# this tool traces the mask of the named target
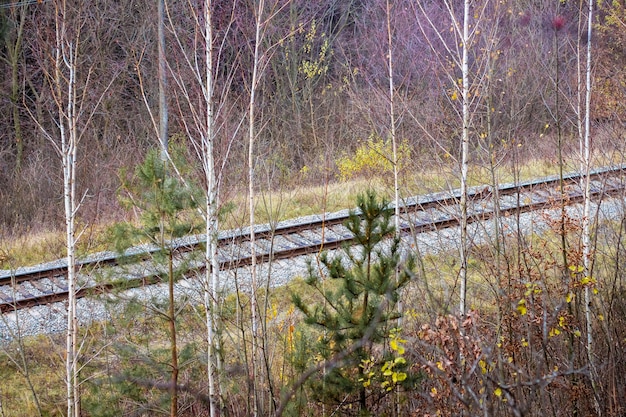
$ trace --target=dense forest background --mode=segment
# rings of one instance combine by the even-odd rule
[[[388,139],[388,107],[387,31],[384,2],[373,0],[295,0],[274,5],[263,34],[262,76],[258,88],[259,124],[256,164],[264,188],[290,184],[296,178],[306,184],[338,178],[338,157],[351,156],[360,145]],[[472,163],[487,165],[491,149],[507,159],[515,152],[527,158],[553,158],[554,140],[545,140],[556,132],[555,114],[559,114],[559,129],[571,137],[576,131],[577,69],[581,62],[580,47],[586,38],[583,3],[575,1],[536,0],[491,2],[474,20],[481,24],[470,51],[470,73],[476,77],[473,94],[479,98],[472,109]],[[78,194],[84,197],[79,216],[87,223],[103,223],[120,215],[116,200],[120,167],[133,167],[158,140],[154,125],[158,104],[157,5],[136,0],[114,1],[81,1],[74,5],[82,11],[80,53],[77,65],[82,132],[77,163]],[[0,182],[0,225],[5,234],[56,228],[62,224],[62,170],[53,144],[43,132],[55,132],[56,109],[49,76],[53,70],[54,25],[55,7],[44,1],[3,2],[0,6]],[[443,43],[454,46],[455,40],[447,10],[437,1],[421,2],[423,11],[410,1],[395,1],[391,16],[398,116],[397,137],[411,152],[410,170],[416,171],[450,161],[458,155],[459,119],[455,80],[461,77]],[[214,20],[219,48],[216,89],[221,100],[215,153],[220,171],[222,202],[237,194],[246,182],[246,115],[254,48],[254,20],[250,1],[215,2]],[[596,3],[593,70],[593,127],[602,133],[594,136],[599,148],[612,152],[622,147],[621,129],[626,111],[626,38],[624,1]],[[193,115],[184,104],[187,96],[201,104],[194,78],[185,62],[199,42],[186,3],[170,2],[166,11],[167,100],[169,105],[169,138],[184,145],[194,138],[185,127]],[[559,16],[562,27],[555,31],[554,18]]]

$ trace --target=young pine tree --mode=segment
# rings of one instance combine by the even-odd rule
[[[175,248],[171,244],[172,240],[199,231],[200,222],[194,223],[192,213],[197,206],[198,199],[189,184],[184,184],[168,170],[169,162],[162,159],[158,151],[153,150],[148,153],[144,162],[136,168],[134,176],[123,187],[127,196],[120,201],[129,208],[139,212],[139,226],[127,223],[116,226],[113,231],[116,249],[121,252],[138,241],[150,242],[159,249],[154,255],[153,262],[164,267],[164,274],[168,283],[168,298],[167,307],[161,311],[159,307],[153,308],[167,323],[168,328],[170,351],[169,367],[171,371],[168,389],[170,396],[170,416],[176,416],[178,412],[178,389],[179,357],[177,342],[176,316],[174,284],[184,271],[185,266],[174,267]],[[176,166],[181,168],[182,150],[172,149],[171,156],[177,160]]]
[[[374,393],[374,386],[368,388],[370,376],[366,375],[364,363],[371,364],[374,356],[380,356],[373,351],[376,346],[383,350],[395,321],[399,316],[396,308],[401,288],[411,279],[414,262],[412,255],[402,260],[399,238],[394,237],[393,210],[385,201],[379,201],[374,192],[370,191],[357,198],[358,211],[352,212],[345,226],[353,233],[356,246],[343,248],[343,256],[331,256],[325,252],[320,256],[322,273],[309,264],[309,276],[306,282],[321,296],[321,303],[307,304],[297,293],[292,296],[294,304],[304,315],[306,324],[319,330],[320,335],[314,349],[320,359],[329,362],[329,367],[311,381],[313,396],[324,404],[332,405],[356,403],[359,414],[367,413],[369,406],[368,397]],[[378,357],[376,366],[380,370],[386,358]]]

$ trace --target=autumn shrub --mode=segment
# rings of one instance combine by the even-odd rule
[[[353,156],[344,155],[338,158],[336,162],[339,172],[340,181],[345,181],[356,177],[381,176],[392,173],[394,163],[392,143],[389,139],[385,140],[372,132],[366,141],[361,142],[355,151]],[[398,145],[397,151],[398,169],[402,169],[410,160],[411,156],[411,151],[407,141],[405,140]]]
[[[482,277],[483,298],[490,300],[488,304],[461,317],[457,315],[442,315],[429,319],[431,306],[423,307],[421,298],[404,300],[423,322],[412,322],[403,334],[407,341],[405,358],[412,368],[420,370],[425,375],[422,385],[407,395],[410,408],[419,411],[419,415],[439,416],[468,415],[552,415],[620,415],[624,402],[612,393],[624,388],[620,362],[616,357],[616,338],[623,338],[622,303],[617,301],[624,290],[621,279],[612,277],[623,265],[609,266],[602,274],[596,266],[593,274],[587,276],[583,273],[580,243],[580,222],[574,217],[545,217],[548,228],[541,233],[520,237],[508,230],[498,245],[474,247],[471,273]],[[593,363],[589,361],[586,349],[586,327],[583,298],[584,289],[589,289],[594,296],[592,332],[594,336]],[[606,266],[620,258],[619,235],[610,240],[603,237],[609,233],[604,226],[596,251],[607,254],[599,259]],[[565,263],[560,239],[562,220],[564,221],[566,238]]]

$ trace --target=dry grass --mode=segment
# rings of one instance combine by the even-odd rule
[[[424,323],[434,323],[436,318],[454,311],[457,301],[457,253],[451,252],[423,256],[423,273],[404,294],[406,318],[403,322],[403,335],[412,336],[411,343],[407,343],[407,358],[414,360],[412,353],[422,354],[418,339]],[[536,329],[534,323],[515,313],[516,300],[524,296],[526,276],[515,273],[514,282],[516,287],[504,291],[509,295],[504,297],[497,291],[503,283],[496,275],[505,273],[505,268],[497,270],[493,257],[493,248],[486,246],[474,249],[470,265],[468,301],[471,307],[479,312],[481,319],[480,345],[486,349],[496,349],[493,340],[499,325],[498,316],[503,311],[512,309],[512,316],[525,325],[517,329],[526,333],[516,333],[516,342],[527,340],[521,337]],[[267,344],[272,360],[276,380],[288,377],[292,371],[288,356],[293,353],[288,337],[297,335],[298,316],[294,315],[289,295],[294,290],[312,302],[317,298],[301,280],[296,280],[287,287],[274,290],[270,295],[267,325]],[[53,415],[60,414],[59,408],[64,402],[56,384],[62,372],[61,341],[54,343],[45,338],[36,338],[27,343],[33,381],[46,402],[46,409]],[[116,318],[118,331],[102,334],[104,326],[92,330],[91,344],[85,348],[92,352],[98,352],[101,344],[149,346],[153,353],[158,347],[167,343],[163,322],[150,319],[139,312],[139,320],[130,320],[130,312],[123,317]],[[245,343],[237,326],[247,326],[249,311],[239,311],[234,297],[228,297],[223,308],[231,312],[223,317],[230,330],[224,335],[227,379],[225,387],[231,401],[242,401],[246,377],[241,348]],[[23,376],[14,367],[6,366],[1,373],[0,392],[8,416],[21,417],[36,415],[33,403]],[[531,236],[527,242],[528,247],[538,247],[542,243],[545,250],[523,254],[534,257],[531,261],[532,270],[545,271],[543,276],[546,290],[554,285],[562,289],[557,274],[551,274],[542,265],[554,263],[551,257],[558,257],[558,236],[548,233],[541,236]],[[202,312],[191,308],[181,309],[181,339],[193,346],[198,357],[203,353],[201,347],[204,343]],[[148,372],[150,363],[143,363],[138,356],[125,357],[123,351],[107,359],[112,367],[108,372],[119,372],[124,366]],[[557,365],[562,366],[560,357],[567,358],[567,340],[564,335],[548,338],[553,357],[545,365],[548,371]],[[202,363],[191,356],[184,373],[184,381],[194,386],[202,386]],[[550,385],[554,397],[568,399],[571,391],[567,377],[560,377],[558,383]],[[516,348],[515,365],[521,369],[527,366],[532,370],[532,361],[527,363],[524,355],[533,346],[525,347],[517,343]],[[87,368],[83,376],[97,380],[104,371],[102,360],[98,367]],[[437,387],[441,392],[446,386],[445,377],[440,380],[434,377],[423,387],[419,386],[415,390],[424,389],[426,394],[433,383],[441,383]],[[101,402],[120,400],[115,393],[124,386],[116,386],[108,393],[111,397],[100,397]],[[494,361],[503,361],[503,370],[508,370],[507,351],[501,350],[503,357],[489,356]],[[516,263],[514,242],[509,242],[509,263]],[[97,400],[90,391],[85,391],[85,402],[91,404]],[[147,391],[142,394],[147,399],[159,397],[160,393]],[[532,392],[518,391],[519,398],[532,397]],[[504,407],[492,415],[508,415]],[[489,378],[501,378],[500,374],[492,373]],[[491,396],[490,400],[499,405],[497,397]],[[446,404],[455,404],[452,395]],[[5,364],[7,359],[4,355],[0,360]],[[243,296],[244,310],[247,302]],[[535,317],[542,317],[537,310]],[[548,301],[558,304],[557,299]],[[546,310],[549,318],[552,311]],[[605,279],[598,274],[599,281]]]
[[[368,188],[376,190],[379,195],[389,200],[393,198],[392,176],[353,179],[345,182],[332,181],[326,184],[310,186],[316,179],[300,175],[294,177],[293,182],[282,189],[258,192],[255,217],[257,223],[273,222],[303,216],[351,208],[357,194]],[[0,235],[0,269],[11,269],[58,259],[65,255],[64,234],[63,230],[45,230],[36,233],[10,234]],[[410,196],[458,188],[460,183],[454,161],[439,161],[431,163],[421,161],[406,169],[401,178],[401,196]],[[228,209],[222,219],[221,229],[230,229],[246,226],[249,222],[247,192],[243,189],[238,192],[230,192],[234,196],[226,205]],[[78,244],[79,253],[84,254],[112,248],[105,233],[110,224],[79,225],[78,230],[84,230]],[[521,180],[558,174],[558,165],[552,156],[540,159],[525,156],[525,162],[517,167],[517,176]],[[492,174],[486,166],[474,165],[470,168],[468,185],[472,186],[492,183]],[[594,158],[596,166],[600,166],[623,163],[623,155],[618,152],[599,152]],[[496,168],[496,180],[503,183],[516,181],[510,165],[502,164]],[[575,154],[566,156],[571,166],[566,167],[567,172],[577,169],[576,158]]]

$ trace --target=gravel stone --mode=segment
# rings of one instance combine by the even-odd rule
[[[17,337],[44,333],[51,334],[65,332],[67,323],[65,303],[57,303],[46,306],[40,306],[0,315],[0,342],[7,342]],[[308,262],[314,262],[316,254],[289,259],[284,259],[257,265],[257,278],[259,286],[279,287],[286,284],[296,277],[306,277]],[[421,254],[431,254],[459,250],[460,228],[454,227],[419,234],[413,237],[407,234],[403,236],[404,251],[409,251],[416,243]],[[522,233],[541,233],[547,229],[549,220],[559,219],[560,209],[545,210],[520,215],[518,225],[516,216],[502,217],[500,228],[513,237],[518,230]],[[77,303],[78,320],[81,325],[110,319],[113,306],[110,302],[112,295],[80,298]],[[139,277],[158,272],[159,268],[149,261],[133,264],[109,267],[90,276],[79,274],[84,283],[92,284],[120,276]],[[220,293],[232,292],[238,287],[240,291],[249,292],[251,288],[251,270],[249,266],[220,272]],[[194,304],[203,303],[203,277],[187,276],[175,285],[178,298]],[[118,296],[122,299],[137,299],[141,301],[164,300],[167,295],[167,284],[163,283],[128,290]],[[597,213],[600,220],[623,218],[626,201],[622,198],[616,198],[592,205],[592,219]],[[488,221],[471,223],[468,228],[470,238],[475,245],[481,245],[494,239],[493,219]],[[25,291],[35,295],[47,289],[65,285],[58,277],[53,280],[42,281],[38,286],[24,285]],[[286,227],[306,220],[319,219],[322,216],[309,216],[278,223],[278,227]],[[203,234],[177,240],[177,244],[192,245],[204,239]],[[582,217],[582,205],[567,206],[567,214],[575,218]],[[274,243],[274,247],[287,248],[294,247],[286,238],[278,237]],[[220,232],[220,237],[233,237],[248,230],[248,228]],[[145,245],[131,250],[126,254],[139,254],[146,250],[154,252],[154,247]],[[340,217],[348,213],[347,209],[336,213],[328,213],[324,215],[327,220]],[[184,259],[195,267],[204,260],[202,254],[194,258]],[[44,264],[44,266],[65,266],[65,259]],[[426,201],[433,196],[421,196],[407,199],[407,201]],[[315,233],[306,232],[306,239],[320,239]],[[268,225],[255,226],[256,232],[267,231]],[[433,219],[442,216],[436,209],[429,212]],[[102,260],[114,253],[99,253],[96,258]],[[40,266],[20,268],[17,271],[37,270]],[[220,259],[226,259],[228,254],[220,249]],[[342,236],[349,232],[344,229],[336,228]],[[421,214],[417,222],[422,223],[427,220]],[[4,286],[0,290],[7,294],[12,293]],[[339,250],[331,251],[331,256],[336,256]],[[0,275],[11,273],[8,271],[0,271]],[[329,228],[329,234],[338,234]],[[516,197],[511,202],[516,204]],[[119,306],[114,308],[119,312]]]

